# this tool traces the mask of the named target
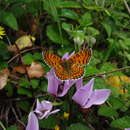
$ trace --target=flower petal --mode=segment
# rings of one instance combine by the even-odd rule
[[[47,73],[48,83],[48,91],[47,89],[48,93],[55,95],[56,96],[57,96],[58,86],[60,81],[56,78],[54,73],[54,69],[51,69],[50,72]]]
[[[40,109],[39,110],[37,105],[35,112],[37,113],[37,117],[40,119],[42,119],[48,117],[49,114],[52,109],[52,107],[53,107],[51,102],[47,101],[42,101],[40,105]],[[39,105],[39,104],[38,103],[38,105]]]
[[[64,56],[62,56],[62,59],[68,59],[69,55],[68,51],[67,53],[64,54]]]
[[[109,89],[103,89],[99,90],[96,90],[92,93],[90,98],[88,102],[85,106],[82,107],[84,108],[88,108],[92,106],[93,105],[99,105],[104,103],[108,98],[111,92]]]
[[[80,104],[80,106],[84,106],[88,101],[88,100],[91,95],[93,87],[94,81],[94,79],[91,79],[85,86],[78,89],[72,98],[76,103]]]
[[[76,88],[78,89],[82,87],[83,85],[83,79],[81,78],[77,80],[76,83]]]
[[[48,116],[52,114],[54,114],[60,111],[60,109],[56,109],[56,110],[51,111]]]
[[[60,91],[60,94],[58,91],[57,96],[60,97],[61,97],[65,95],[73,84],[77,81],[75,80],[69,80],[65,81],[63,86],[61,86],[63,87],[58,89],[62,89]],[[59,85],[59,87],[60,87],[60,86]]]
[[[43,101],[41,102],[42,106],[42,111],[43,109],[47,110],[51,110],[52,108],[52,103],[48,101]]]
[[[73,55],[74,55],[75,52],[72,52],[69,56],[69,53],[65,53],[63,57],[61,58],[67,60],[68,59]]]
[[[35,112],[30,112],[28,119],[28,123],[26,129],[27,130],[39,130],[39,127],[38,120],[35,114],[33,113]]]

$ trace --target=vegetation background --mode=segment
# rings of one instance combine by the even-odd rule
[[[24,130],[27,123],[28,115],[36,98],[43,100],[49,100],[58,104],[57,106],[61,111],[57,115],[52,115],[47,119],[40,120],[40,128],[44,130],[60,129],[63,130],[92,130],[122,130],[125,128],[130,128],[130,69],[128,69],[130,64],[130,0],[0,0],[0,39],[0,97],[0,129],[6,130]],[[45,77],[46,73],[50,70],[43,60],[42,53],[42,48],[46,48],[50,51],[62,57],[67,52],[71,53],[79,51],[83,43],[93,50],[92,59],[85,69],[84,83],[86,83],[90,80],[90,76],[95,77],[95,82],[94,89],[108,88],[112,91],[111,95],[106,103],[100,106],[95,106],[91,108],[86,120],[83,114],[72,101],[71,99],[74,89],[72,88],[66,96],[59,99],[55,98],[47,93],[47,80]],[[36,68],[38,64],[38,72],[33,75],[29,73],[37,69]],[[64,112],[69,113],[69,119],[64,116]],[[123,68],[121,72],[117,69]],[[118,71],[111,72],[111,71],[116,70]]]

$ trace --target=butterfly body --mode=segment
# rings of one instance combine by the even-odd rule
[[[85,65],[89,62],[91,55],[91,49],[86,49],[81,51],[80,51],[77,53],[73,55],[68,59],[67,60],[63,59],[58,56],[48,52],[46,52],[42,55],[44,55],[44,59],[47,64],[53,68],[54,68],[56,76],[60,79],[62,80],[77,79],[82,77],[84,73],[84,69]]]

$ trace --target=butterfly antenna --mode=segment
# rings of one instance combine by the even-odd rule
[[[46,48],[42,48],[42,56],[44,56],[44,54],[49,50]]]

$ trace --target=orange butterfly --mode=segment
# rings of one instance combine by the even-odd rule
[[[50,66],[53,68],[54,68],[56,76],[60,79],[62,80],[77,79],[82,77],[84,73],[84,69],[85,65],[89,62],[92,52],[91,49],[84,49],[73,55],[67,60],[63,59],[58,56],[53,54],[54,53],[50,53],[47,51],[46,50],[44,54],[43,54],[45,62]]]

